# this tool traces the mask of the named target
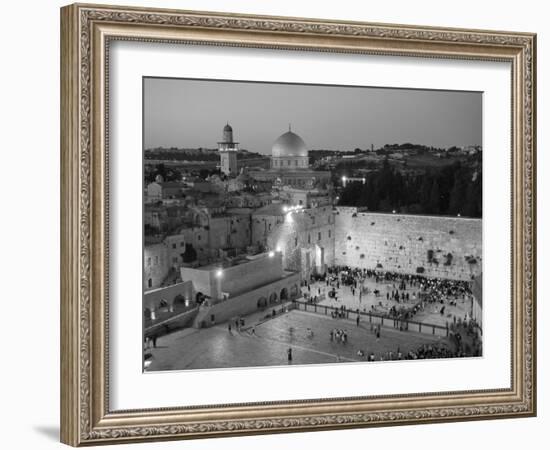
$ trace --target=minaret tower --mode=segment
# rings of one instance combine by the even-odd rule
[[[233,141],[233,132],[232,127],[227,123],[223,130],[222,142],[218,142],[218,147],[220,155],[220,168],[223,173],[228,176],[238,176],[237,156],[238,148],[238,143]]]

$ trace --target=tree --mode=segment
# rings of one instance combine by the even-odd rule
[[[464,210],[467,184],[463,173],[455,173],[454,183],[450,193],[448,212],[448,214],[452,215],[456,215],[460,213]]]
[[[434,178],[432,185],[430,193],[428,208],[427,213],[432,214],[440,214],[440,201],[441,197],[440,192],[438,180]]]

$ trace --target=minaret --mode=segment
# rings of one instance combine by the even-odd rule
[[[233,131],[231,126],[227,123],[223,130],[222,142],[218,142],[218,147],[220,154],[220,168],[223,173],[228,176],[238,176],[237,156],[238,148],[238,143],[233,141]]]

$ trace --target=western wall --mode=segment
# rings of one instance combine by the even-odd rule
[[[470,280],[482,272],[482,220],[472,218],[394,214],[362,212],[353,207],[337,207],[335,213],[335,264],[339,265],[405,273],[462,280]]]

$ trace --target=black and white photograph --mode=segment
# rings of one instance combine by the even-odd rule
[[[482,92],[217,80],[144,77],[143,86],[143,367],[145,372],[317,364],[374,363],[445,358],[483,357],[482,114]]]

